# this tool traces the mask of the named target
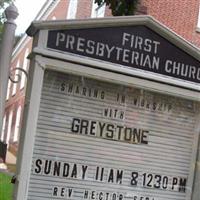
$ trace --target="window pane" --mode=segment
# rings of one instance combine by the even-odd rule
[[[7,148],[9,145],[10,137],[11,135],[12,123],[13,111],[11,111],[9,115],[8,123],[8,127],[7,132],[6,143],[8,144]]]
[[[21,110],[21,106],[20,106],[17,111],[16,118],[15,126],[14,135],[13,141],[16,142],[18,139],[19,130],[20,126]]]
[[[1,141],[4,141],[5,130],[6,120],[6,116],[4,116],[2,128],[1,137]]]
[[[27,71],[28,67],[28,61],[27,57],[29,53],[29,48],[28,50],[27,48],[24,56],[23,69]],[[20,89],[24,88],[26,79],[26,77],[24,73],[22,73],[21,80]]]
[[[13,83],[13,86],[12,95],[15,95],[16,93],[17,87],[17,83]],[[19,72],[19,70],[15,70],[15,74],[14,78],[17,79],[18,78],[17,75]],[[20,62],[18,60],[16,67],[17,68],[21,67],[20,66]]]
[[[68,8],[67,19],[75,19],[76,17],[77,8],[78,0],[70,0],[69,7]]]

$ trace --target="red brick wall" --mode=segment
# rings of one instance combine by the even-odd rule
[[[156,18],[159,21],[183,37],[187,40],[199,46],[200,46],[200,33],[196,32],[198,16],[199,8],[200,3],[199,0],[190,0],[192,1],[184,0],[158,0],[154,1],[150,0],[142,0],[142,4],[147,7],[147,14],[152,16]]]
[[[76,18],[79,19],[84,19],[91,18],[92,6],[93,1],[91,0],[79,0],[79,3],[78,4]],[[111,11],[107,6],[105,12],[105,17],[108,16],[106,17],[112,16]]]
[[[105,12],[105,17],[112,17],[112,13],[108,6],[107,5]]]
[[[23,114],[24,104],[25,88],[20,89],[20,83],[12,83],[11,85],[9,98],[6,102],[5,115],[7,116],[6,119],[7,122],[5,123],[8,123],[9,115],[12,110],[13,112],[12,122],[11,129],[11,133],[10,142],[14,141],[13,140],[15,126],[16,118],[16,113],[19,106],[22,106],[22,112]],[[17,67],[17,62],[19,61],[20,64],[19,67],[22,68],[24,60],[25,53],[27,48],[29,49],[29,52],[31,52],[32,40],[29,40],[25,46],[20,50],[12,60],[11,66],[12,70],[13,68]],[[17,84],[17,89],[15,94],[13,95],[12,96],[12,92],[14,84]],[[5,132],[5,137],[4,137],[6,140],[7,128],[9,127],[6,127]],[[22,120],[22,113],[21,116],[20,120]]]
[[[78,3],[76,18],[79,19],[83,19],[90,18],[91,14],[92,6],[92,2],[94,1],[90,0],[81,0],[81,1],[79,0]]]
[[[22,68],[23,66],[24,58],[26,50],[27,49],[29,49],[29,53],[31,52],[32,46],[32,40],[29,40],[27,44],[23,47],[23,49],[19,52],[18,53],[14,59],[12,59],[11,68],[15,68],[17,64],[18,60],[20,64],[19,67]],[[12,85],[11,83],[10,98],[6,105],[7,106],[14,101],[16,101],[16,98],[19,98],[18,95],[24,95],[24,89],[20,89],[20,83],[17,84],[17,90],[15,95],[13,97],[12,95],[12,91],[14,83]]]
[[[14,102],[13,100],[11,105],[10,103],[10,105],[6,107],[5,112],[7,121],[7,125],[8,125],[8,121],[10,112],[12,111],[13,113],[12,119],[11,130],[10,141],[12,144],[14,136],[14,132],[16,121],[16,117],[17,111],[20,105],[22,109],[21,111],[20,122],[22,122],[23,115],[24,105],[24,96],[22,96],[19,98]],[[6,132],[7,134],[7,128],[8,128],[7,126],[5,134]],[[6,133],[4,137],[6,140]]]
[[[57,20],[64,19],[68,18],[67,17],[67,12],[69,4],[69,0],[60,0],[59,2],[49,15],[47,18],[47,20],[52,20],[53,17],[56,17]]]

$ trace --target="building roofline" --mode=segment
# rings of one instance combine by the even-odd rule
[[[34,21],[39,20],[46,15],[45,19],[48,15],[57,4],[60,1],[56,0],[46,0],[42,7],[41,7],[40,11],[39,11],[34,19]],[[19,51],[20,49],[24,47],[24,46],[31,38],[25,33],[23,35],[17,44],[14,48],[12,54],[12,59],[14,59],[16,55]],[[27,39],[27,42],[26,41]]]
[[[48,9],[49,8],[51,4],[54,0],[46,0],[46,1],[43,5],[40,10],[37,14],[34,20],[39,20],[44,14]]]

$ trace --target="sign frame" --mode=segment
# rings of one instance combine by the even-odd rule
[[[38,32],[34,32],[35,36],[33,50],[32,54],[30,56],[31,61],[29,77],[25,102],[25,108],[22,129],[20,137],[19,153],[17,164],[17,182],[15,186],[15,200],[26,200],[27,198],[29,180],[30,174],[31,162],[32,158],[29,156],[33,154],[34,138],[36,132],[36,128],[40,102],[42,86],[44,75],[46,69],[70,74],[74,74],[99,80],[130,86],[174,96],[186,99],[194,100],[200,102],[200,94],[199,96],[200,86],[196,84],[184,82],[184,84],[179,81],[170,79],[170,83],[171,84],[166,84],[169,80],[161,76],[158,82],[153,81],[157,77],[152,77],[148,80],[144,78],[145,73],[134,73],[124,68],[117,68],[114,64],[102,62],[100,64],[98,61],[68,54],[63,54],[59,52],[53,52],[44,48],[47,37],[47,30],[41,30]],[[194,179],[196,175],[195,171],[194,162],[196,165],[199,139],[199,131],[200,127],[199,126],[194,129],[196,130],[195,135],[196,139],[194,140],[192,161],[190,167],[190,174],[188,182],[197,191],[199,190],[193,185]],[[191,55],[195,49],[180,38],[178,40],[174,34],[159,25],[159,30],[163,29],[163,35],[174,35],[172,40],[182,45],[186,50],[190,49]],[[147,24],[146,19],[136,17],[135,23],[141,22]],[[187,199],[197,200],[192,196],[193,189],[187,193]],[[91,25],[95,26],[96,20],[90,20],[91,24],[86,21],[86,25],[90,27]],[[132,23],[133,17],[129,18],[123,19],[121,23],[127,20],[127,24]],[[47,25],[38,22],[38,29],[41,25],[45,29]],[[71,21],[72,26],[78,26],[76,21]],[[195,53],[196,58],[200,59],[199,53]],[[109,19],[107,22],[111,23],[115,19]],[[105,22],[107,19],[102,19],[101,23]],[[47,22],[45,23],[51,26],[51,23]],[[65,22],[60,22],[59,26]],[[56,22],[52,22],[55,26]],[[198,121],[200,121],[200,117],[199,115]]]
[[[28,155],[32,155],[33,151],[35,132],[36,134],[37,117],[39,110],[41,94],[42,85],[44,72],[46,69],[56,71],[62,72],[70,74],[74,74],[82,76],[119,84],[135,87],[142,87],[137,85],[137,79],[133,78],[127,78],[126,76],[122,75],[113,74],[112,72],[105,72],[101,70],[85,66],[85,70],[83,70],[82,66],[68,62],[55,60],[50,58],[46,58],[37,54],[34,59],[35,66],[31,68],[30,77],[34,77],[31,81],[31,84],[27,90],[28,93],[26,97],[25,106],[25,118],[21,134],[22,134],[20,142],[24,144],[23,149],[20,146],[19,156],[17,176],[18,178],[18,182],[16,186],[17,198],[15,199],[26,199],[28,182],[30,175],[30,170],[32,158]],[[190,169],[190,175],[188,181],[188,185],[193,185],[194,178],[195,172],[194,164],[196,161],[197,148],[198,146],[199,130],[200,126],[195,129],[198,130],[195,134],[196,139],[194,140],[193,151],[193,155],[191,164]],[[180,94],[185,90],[181,88],[175,88],[171,87],[176,91],[177,89],[181,91],[177,96],[182,98],[184,97]],[[165,85],[160,85],[159,83],[160,87],[160,92],[162,92]],[[191,198],[191,194],[187,193],[188,200]],[[171,92],[167,93],[174,96],[175,94]],[[144,89],[150,89],[146,86],[146,87],[143,86]],[[125,81],[119,81],[123,79]],[[150,83],[147,81],[147,85]]]
[[[78,58],[78,62],[83,64],[88,65],[105,70],[112,70],[112,71],[138,77],[145,79],[147,79],[146,75],[147,71],[132,69],[124,68],[122,65],[101,60],[101,62],[97,59],[82,56],[71,53],[54,50],[47,48],[48,30],[57,30],[84,29],[114,27],[134,26],[139,25],[145,26],[155,32],[186,53],[200,62],[200,56],[199,49],[195,46],[187,41],[165,26],[150,16],[127,16],[125,17],[105,18],[95,19],[81,20],[57,21],[37,22],[33,22],[27,31],[27,34],[30,36],[37,35],[39,29],[40,31],[40,37],[38,37],[37,46],[32,50],[36,53],[43,55],[47,55],[55,58],[69,60],[76,63]],[[165,76],[165,75],[148,72],[148,79],[154,81],[172,85],[193,90],[200,91],[200,87],[199,84],[188,81],[181,80],[176,78]],[[102,67],[102,62],[104,64]]]

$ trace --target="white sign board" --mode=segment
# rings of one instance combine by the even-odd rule
[[[167,29],[150,17],[139,16],[133,17],[72,21],[34,22],[27,33],[34,38],[31,59],[30,76],[25,103],[25,111],[21,136],[17,171],[16,200],[133,200],[197,200],[199,195],[199,178],[200,171],[196,165],[199,160],[198,156],[199,121],[200,111],[199,107],[200,55],[197,49]],[[156,60],[155,65],[151,65],[152,60]]]
[[[35,200],[56,199],[83,200],[187,200],[187,194],[192,189],[188,182],[192,175],[190,171],[192,163],[193,144],[195,139],[196,118],[199,113],[195,102],[131,87],[90,79],[82,76],[78,76],[46,70],[44,78],[37,127],[32,158],[32,166],[28,189],[28,199]]]

